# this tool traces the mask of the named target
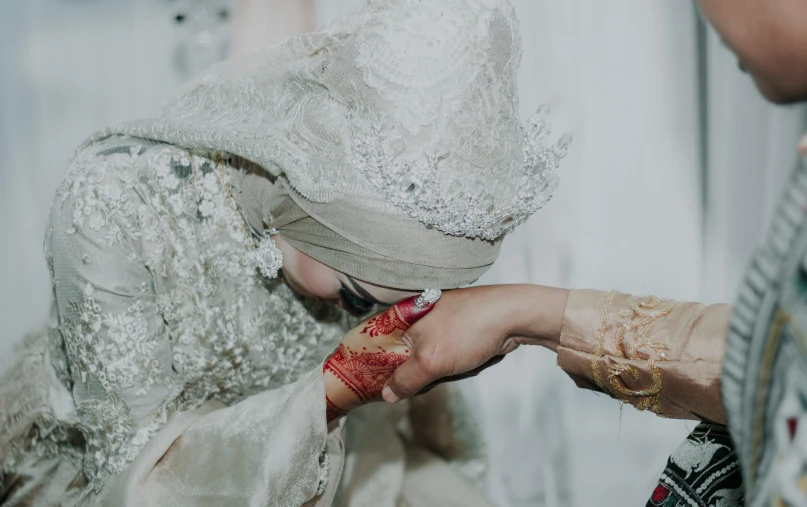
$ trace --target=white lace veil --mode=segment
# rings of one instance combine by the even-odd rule
[[[299,35],[260,53],[214,66],[207,75],[181,89],[156,118],[128,123],[96,134],[89,142],[118,133],[167,142],[190,149],[221,150],[252,161],[286,182],[308,212],[315,208],[333,220],[347,216],[347,223],[331,224],[349,235],[356,209],[421,223],[430,233],[385,246],[417,264],[418,247],[434,249],[440,235],[466,239],[469,249],[488,249],[484,255],[470,255],[477,268],[482,257],[487,267],[497,254],[501,237],[547,202],[556,185],[555,168],[565,153],[569,138],[550,147],[543,144],[549,134],[541,113],[523,125],[519,119],[515,77],[520,63],[521,47],[516,18],[508,0],[369,0],[365,7],[311,34]],[[474,267],[456,258],[459,268]]]

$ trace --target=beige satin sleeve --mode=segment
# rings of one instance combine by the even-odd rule
[[[325,392],[321,372],[318,368],[294,383],[256,395],[229,407],[217,402],[211,402],[196,410],[174,414],[167,423],[147,444],[125,473],[115,478],[105,493],[102,505],[112,507],[201,507],[270,505],[285,507],[323,507],[331,505],[340,478],[344,453],[343,420],[327,425],[325,414]]]
[[[724,423],[726,419],[720,396],[720,375],[731,310],[731,305],[703,305],[695,303],[682,303],[650,297],[637,297],[614,292],[576,290],[570,292],[565,311],[558,355],[558,365],[573,378],[579,387],[600,391],[642,410],[650,410],[660,415],[673,418],[703,420]]]

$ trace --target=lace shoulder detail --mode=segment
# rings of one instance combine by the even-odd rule
[[[127,146],[119,140],[86,151],[75,159],[57,192],[48,239],[56,301],[59,311],[58,328],[67,356],[78,420],[78,427],[85,437],[84,471],[93,490],[99,491],[107,474],[120,474],[165,421],[179,390],[171,365],[170,343],[165,326],[157,311],[154,277],[147,267],[148,240],[154,238],[151,226],[157,218],[140,190],[133,162],[148,148],[135,144]]]

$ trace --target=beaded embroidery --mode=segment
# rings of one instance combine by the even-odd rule
[[[678,306],[675,301],[660,299],[654,296],[643,298],[630,297],[626,303],[629,308],[619,312],[619,317],[629,320],[624,324],[618,326],[609,349],[614,358],[628,360],[614,365],[608,370],[607,380],[610,390],[606,387],[600,372],[600,362],[606,354],[606,344],[611,306],[617,293],[612,291],[606,298],[601,314],[601,324],[597,334],[597,349],[591,360],[591,370],[596,384],[605,392],[612,392],[625,403],[632,403],[638,410],[650,410],[661,415],[660,395],[662,388],[661,374],[656,366],[656,362],[666,360],[666,345],[652,341],[649,336],[656,321],[669,315]],[[623,375],[627,375],[635,382],[639,380],[639,372],[627,361],[646,361],[652,378],[650,385],[644,388],[635,389],[627,387]],[[627,398],[638,398],[638,401],[632,402]],[[627,346],[625,340],[629,338],[631,345]],[[650,356],[646,352],[649,348]]]

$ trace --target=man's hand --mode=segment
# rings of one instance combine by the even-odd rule
[[[440,381],[453,380],[475,375],[487,367],[500,361],[502,357],[522,344],[538,344],[556,350],[568,291],[532,285],[495,285],[462,289],[446,292],[430,313],[406,331],[402,337],[410,352],[409,358],[397,368],[383,389],[383,400],[392,403],[410,397]]]

